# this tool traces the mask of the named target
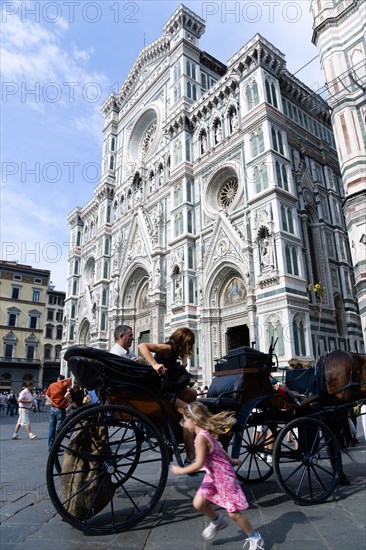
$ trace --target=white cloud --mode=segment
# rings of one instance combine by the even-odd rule
[[[21,21],[20,17],[15,15],[10,18],[3,25],[3,32],[1,53],[3,82],[12,82],[18,84],[19,88],[29,86],[33,83],[39,83],[41,88],[53,83],[60,87],[62,93],[61,102],[66,103],[69,99],[69,89],[66,84],[76,83],[75,90],[79,94],[79,98],[84,101],[82,94],[83,87],[89,83],[96,83],[102,89],[109,84],[105,74],[86,70],[83,65],[90,59],[94,48],[84,49],[78,49],[75,43],[67,44],[66,37],[68,26],[67,22],[61,20],[50,31],[40,24],[30,20]],[[31,98],[26,102],[32,104]],[[40,99],[44,99],[41,92]]]

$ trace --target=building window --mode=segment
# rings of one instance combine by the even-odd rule
[[[26,339],[25,345],[26,343],[26,358],[32,360],[36,357],[37,347],[38,341],[36,337],[35,336],[31,336]]]
[[[73,288],[72,293],[73,295],[77,295],[78,283],[77,279],[76,281],[75,279],[73,282]]]
[[[297,251],[295,246],[289,246],[287,243],[285,247],[286,269],[288,274],[292,274],[298,276],[299,274],[298,260],[297,255]]]
[[[305,333],[303,321],[299,315],[296,315],[293,321],[293,332],[295,352],[295,356],[306,356]]]
[[[188,233],[194,233],[194,227],[193,212],[190,210],[188,210],[187,215],[187,229]]]
[[[61,354],[61,346],[55,346],[55,360],[60,360]]]
[[[177,62],[174,66],[173,73],[174,71],[174,81],[178,79],[181,75],[181,67],[180,62]]]
[[[269,81],[269,79],[266,79],[265,85],[267,102],[274,106],[274,107],[278,108],[276,89],[274,83]]]
[[[62,338],[63,331],[63,327],[62,325],[58,325],[56,328],[56,339],[61,340]]]
[[[32,297],[32,301],[37,303],[40,302],[41,295],[41,291],[37,289],[33,289]]]
[[[108,305],[108,290],[105,288],[103,288],[102,293],[102,305]]]
[[[46,345],[44,348],[44,359],[46,360],[50,360],[51,358],[52,346]]]
[[[192,84],[189,81],[187,84],[187,94],[188,98],[195,100],[197,99],[197,94],[196,85]]]
[[[108,279],[109,275],[109,265],[108,261],[106,261],[104,262],[103,271],[103,277],[104,279]]]
[[[16,314],[9,314],[8,321],[8,326],[14,327],[16,326],[16,322],[17,316]]]
[[[8,313],[8,326],[13,327],[15,327],[19,325],[19,318],[20,310],[19,310],[16,308],[10,308],[7,313]]]
[[[71,306],[71,316],[70,314],[71,319],[75,319],[76,307],[75,303],[74,305],[73,303]]]
[[[259,104],[259,98],[258,87],[257,82],[254,80],[247,84],[246,89],[247,108],[250,110]]]
[[[52,322],[54,318],[54,310],[48,309],[47,312],[47,321],[51,321]]]
[[[46,327],[45,336],[46,338],[51,339],[52,339],[53,330],[53,326],[51,325],[47,325]]]
[[[196,300],[195,299],[195,280],[192,278],[190,278],[188,283],[189,285],[189,303],[190,303],[194,304]]]
[[[26,352],[26,358],[29,359],[34,359],[35,355],[35,346],[31,345],[27,345]]]
[[[74,325],[70,325],[69,334],[69,340],[74,340]]]
[[[257,193],[262,191],[263,190],[268,188],[268,172],[267,165],[263,163],[263,164],[254,168],[254,179],[256,190]]]
[[[22,279],[22,275],[18,274],[13,274],[13,279],[19,281],[23,280]]]
[[[192,245],[188,246],[188,268],[190,269],[194,269],[194,250]]]
[[[187,198],[187,202],[192,203],[194,202],[194,185],[192,180],[188,180],[186,184]]]
[[[101,325],[100,327],[102,331],[106,331],[107,329],[107,317],[105,312],[104,311],[101,315]]]
[[[186,64],[186,68],[187,76],[191,77],[192,79],[196,80],[196,65],[190,61],[187,60]]]
[[[39,317],[34,315],[30,315],[29,320],[29,328],[32,329],[37,329],[38,321]]]
[[[37,284],[42,284],[43,282],[42,278],[39,278],[35,277],[34,279],[34,283]]]
[[[14,344],[10,344],[6,343],[5,345],[4,354],[5,358],[9,359],[13,357],[14,356],[14,352],[15,348]]]
[[[176,237],[182,234],[183,232],[183,214],[181,211],[180,213],[176,215],[174,221],[175,231],[175,235]]]
[[[174,191],[174,204],[175,206],[179,206],[183,201],[183,189],[181,184],[179,184],[175,186]]]
[[[251,135],[250,141],[251,143],[251,147],[252,157],[256,156],[264,151],[264,142],[263,129],[259,128],[257,132],[253,132]]]
[[[56,316],[56,321],[58,322],[62,322],[63,314],[63,312],[61,311],[57,311]]]
[[[284,153],[284,149],[282,135],[280,131],[275,129],[273,126],[271,129],[272,141],[272,143],[273,149],[283,155]]]
[[[280,321],[273,322],[269,322],[267,326],[268,347],[272,341],[278,339],[277,344],[277,348],[276,346],[278,356],[283,356],[285,352],[284,343],[283,329],[282,325]]]
[[[14,300],[16,300],[20,298],[20,287],[16,286],[12,286],[12,291],[11,298]]]

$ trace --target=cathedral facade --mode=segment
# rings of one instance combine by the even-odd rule
[[[215,361],[236,347],[251,346],[266,352],[273,338],[277,339],[276,352],[281,366],[294,356],[311,361],[330,349],[364,350],[345,222],[342,211],[343,190],[328,105],[287,70],[285,56],[258,33],[225,64],[200,49],[199,40],[205,30],[205,21],[182,5],[164,26],[162,36],[142,50],[118,93],[111,93],[101,108],[105,121],[101,180],[88,204],[71,211],[68,220],[71,236],[65,320],[64,348],[77,342],[107,349],[112,344],[114,327],[122,322],[133,327],[136,341],[164,341],[177,327],[189,326],[196,334],[196,345],[189,368],[203,385],[210,382]]]

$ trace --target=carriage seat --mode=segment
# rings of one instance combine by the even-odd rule
[[[196,400],[207,406],[209,410],[216,413],[225,410],[235,410],[238,406],[243,386],[244,378],[244,374],[229,374],[225,375],[221,375],[215,376],[207,392],[206,398],[198,399]]]

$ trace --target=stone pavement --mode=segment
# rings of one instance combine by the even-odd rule
[[[22,427],[19,434],[24,438],[18,442],[11,439],[16,418],[0,417],[0,484],[0,546],[1,550],[158,550],[215,550],[238,550],[242,548],[244,536],[233,522],[211,542],[204,542],[200,534],[205,525],[205,519],[192,508],[191,501],[202,478],[174,477],[170,475],[164,495],[153,513],[134,528],[126,532],[107,536],[86,536],[61,520],[56,512],[48,495],[45,476],[45,469],[47,458],[48,413],[34,413],[31,417],[32,430],[39,435],[37,440],[30,441]],[[258,527],[266,544],[266,550],[360,550],[366,547],[365,519],[366,515],[365,475],[366,449],[364,437],[359,435],[360,444],[343,456],[345,471],[352,482],[350,486],[338,488],[330,500],[320,505],[306,506],[297,505],[281,492],[273,476],[264,483],[243,487],[250,505],[247,515],[254,526]]]

